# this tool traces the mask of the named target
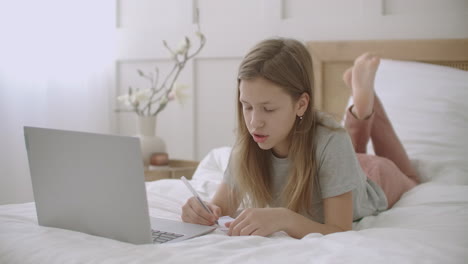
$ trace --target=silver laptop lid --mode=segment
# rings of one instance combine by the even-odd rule
[[[151,243],[151,231],[144,179],[144,170],[138,138],[30,127],[25,127],[24,131],[34,195],[39,225],[68,229],[136,244]]]

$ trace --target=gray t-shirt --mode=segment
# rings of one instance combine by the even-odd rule
[[[353,220],[358,220],[363,217],[370,215],[374,215],[382,211],[386,210],[388,203],[385,195],[382,189],[375,183],[366,177],[358,161],[350,138],[347,132],[343,129],[335,130],[319,125],[317,129],[316,137],[317,143],[316,153],[318,178],[320,189],[313,192],[312,203],[312,208],[303,214],[313,220],[322,223],[324,222],[323,213],[323,206],[322,199],[337,196],[347,192],[352,191],[353,197]],[[273,200],[270,207],[280,207],[279,196],[283,188],[287,182],[287,178],[290,162],[288,158],[280,159],[271,154],[272,164],[271,176],[272,184],[272,192]],[[331,127],[340,127],[335,121],[325,116],[321,115],[322,122]],[[224,176],[224,181],[229,184],[233,183],[228,167]]]

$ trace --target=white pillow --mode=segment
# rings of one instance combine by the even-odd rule
[[[468,184],[468,72],[448,67],[415,62],[387,60],[382,60],[377,73],[375,83],[375,89],[399,137],[407,151],[410,158],[424,180],[435,179],[442,181]],[[372,153],[371,143],[367,152]],[[348,106],[353,103],[351,98]]]
[[[208,181],[212,181],[218,183],[222,181],[224,175],[224,171],[226,170],[228,164],[229,158],[231,151],[231,147],[222,147],[216,148],[211,150],[202,160],[194,173],[192,177],[193,180]]]

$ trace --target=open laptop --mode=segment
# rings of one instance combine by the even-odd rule
[[[35,200],[39,225],[67,229],[136,244],[175,242],[199,236],[213,231],[215,227],[192,224],[164,219],[150,218],[149,213],[144,180],[144,168],[141,155],[139,139],[135,137],[118,136],[32,127],[24,127],[24,133]]]

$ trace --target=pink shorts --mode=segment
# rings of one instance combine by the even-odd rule
[[[364,172],[367,176],[370,179],[381,187],[386,195],[388,202],[388,207],[390,208],[400,199],[401,195],[416,186],[416,182],[411,179],[401,172],[399,168],[390,160],[386,158],[367,154],[357,153],[357,157]]]

